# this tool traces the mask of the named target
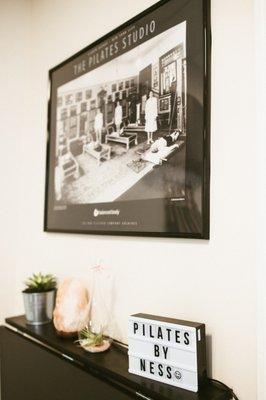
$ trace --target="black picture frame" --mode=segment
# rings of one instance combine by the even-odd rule
[[[116,235],[210,239],[210,220],[209,216],[210,200],[210,122],[211,100],[211,43],[210,0],[162,0],[85,48],[49,71],[50,89],[50,98],[48,104],[48,123],[44,223],[44,232],[56,232],[103,235]],[[187,103],[183,110],[181,137],[185,137],[184,164],[184,196],[175,198],[172,193],[179,190],[175,174],[178,164],[171,153],[165,164],[155,166],[149,174],[140,180],[142,191],[134,185],[122,196],[110,201],[70,203],[56,199],[56,170],[59,154],[65,155],[65,149],[59,151],[58,143],[64,147],[66,142],[71,142],[69,164],[80,171],[80,167],[76,160],[81,150],[81,144],[78,123],[73,116],[70,124],[66,118],[60,122],[64,133],[60,138],[57,122],[57,104],[58,90],[65,85],[107,64],[111,61],[127,53],[184,23],[186,24],[186,57],[182,59],[182,74],[186,87],[185,96],[182,85],[182,92],[178,99],[178,105]],[[140,43],[128,44],[126,49],[119,48],[117,54],[113,54],[120,45],[125,36],[129,42],[128,33],[134,29],[139,32],[141,27],[147,30],[147,37]],[[93,130],[93,123],[98,107],[105,117],[105,107],[103,101],[107,91],[103,88],[101,94],[97,95],[96,104],[88,113],[87,125]],[[154,188],[156,182],[161,182],[166,194],[161,198],[149,193],[149,187]],[[91,54],[97,54],[104,44],[109,48],[109,56],[103,60],[89,58]],[[134,94],[126,108],[130,110],[133,103],[139,94],[140,103],[145,97],[142,93]],[[166,130],[171,118],[160,119],[162,131]],[[129,129],[128,115],[122,122],[123,127]],[[148,32],[149,25],[154,20],[154,32]],[[147,80],[141,90],[151,90]],[[113,127],[109,123],[105,134],[112,132]],[[141,111],[138,122],[143,125],[143,115]],[[65,99],[69,102],[73,95],[67,93]],[[65,114],[67,106],[63,97],[63,109]],[[117,88],[122,80],[120,76],[117,82]],[[178,128],[178,116],[174,116]],[[168,132],[165,136],[169,136],[171,125]],[[173,107],[172,116],[176,112]],[[155,96],[160,99],[160,93]],[[145,193],[146,198],[140,198]],[[137,195],[135,200],[134,191]]]

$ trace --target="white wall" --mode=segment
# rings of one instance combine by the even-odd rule
[[[257,230],[258,234],[257,257],[258,275],[257,273],[258,291],[257,302],[258,313],[257,311],[258,327],[258,400],[264,400],[266,397],[266,350],[265,346],[266,328],[266,269],[265,271],[266,259],[265,232],[266,216],[265,201],[266,203],[266,188],[265,181],[266,159],[265,155],[266,141],[265,133],[266,129],[266,116],[265,112],[266,98],[266,78],[265,74],[266,66],[266,0],[257,0],[256,3],[256,59],[256,81],[257,119],[258,145],[259,150],[257,160],[257,166],[258,170],[257,177],[258,194],[257,199]]]
[[[21,193],[23,176],[19,173],[20,165],[24,163],[23,144],[23,138],[29,135],[31,128],[29,121],[30,85],[30,31],[31,27],[30,4],[27,0],[12,1],[0,1],[0,52],[1,56],[0,69],[0,122],[1,151],[0,162],[1,179],[0,200],[0,323],[5,316],[14,312],[16,275],[15,270],[20,254],[20,234],[21,230],[20,215]]]
[[[47,70],[152,4],[154,0],[115,0],[111,2],[104,0],[34,0],[32,4],[31,89],[32,96],[30,109],[21,101],[19,111],[4,110],[6,122],[12,117],[15,125],[12,142],[7,128],[3,142],[10,150],[3,153],[1,163],[6,162],[9,167],[7,189],[1,201],[4,222],[1,228],[1,238],[7,238],[1,257],[1,267],[6,271],[16,270],[16,290],[15,305],[9,296],[2,311],[3,315],[22,312],[22,303],[19,291],[24,278],[34,270],[49,270],[61,277],[68,275],[86,275],[89,266],[93,264],[99,256],[112,268],[116,277],[116,301],[115,314],[123,339],[126,335],[126,324],[128,315],[140,311],[206,322],[210,345],[210,371],[214,377],[235,388],[241,400],[256,400],[256,317],[255,222],[253,217],[255,185],[254,180],[256,159],[255,154],[254,128],[255,114],[254,91],[253,0],[212,0],[213,60],[212,91],[212,171],[211,194],[211,242],[182,240],[131,238],[116,238],[42,233],[43,222],[47,97]],[[22,58],[14,68],[19,73],[12,85],[18,85],[21,92],[26,90],[27,59]],[[2,1],[12,17],[12,7],[21,8],[21,1]],[[11,159],[13,143],[21,143],[22,148],[15,149],[15,161]],[[19,34],[17,46],[29,39]],[[17,55],[9,54],[9,61],[13,62]],[[6,91],[10,84],[4,80],[3,85]],[[22,182],[18,190],[19,176]],[[13,280],[9,287],[14,289]]]

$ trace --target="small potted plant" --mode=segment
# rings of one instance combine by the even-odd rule
[[[88,326],[83,329],[78,333],[79,339],[75,342],[77,343],[85,350],[91,353],[98,353],[103,352],[109,349],[111,343],[110,339],[106,338],[103,334],[102,332],[98,333],[93,333]]]
[[[34,325],[40,325],[45,324],[51,322],[53,316],[53,312],[55,303],[55,296],[57,284],[56,278],[50,274],[46,274],[39,273],[37,274],[33,274],[25,283],[26,287],[23,291],[23,296],[26,318],[28,323]]]

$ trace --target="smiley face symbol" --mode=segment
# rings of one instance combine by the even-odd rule
[[[181,371],[175,371],[175,374],[174,374],[177,380],[181,380],[182,376],[183,375],[179,372]]]

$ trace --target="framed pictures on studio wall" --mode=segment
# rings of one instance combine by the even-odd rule
[[[47,154],[45,220],[45,230],[61,232],[122,235],[161,236],[209,239],[210,113],[210,0],[162,0],[51,70]]]

